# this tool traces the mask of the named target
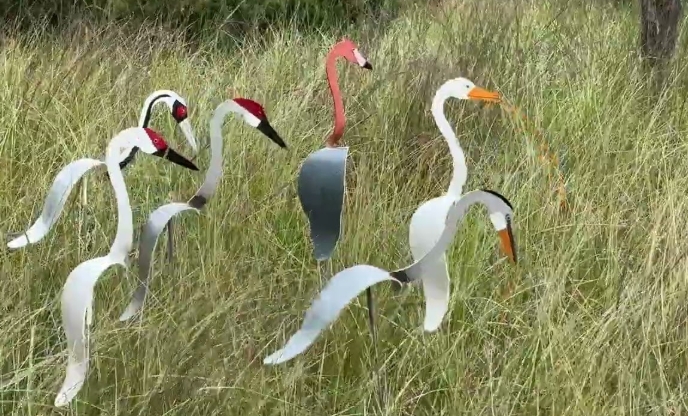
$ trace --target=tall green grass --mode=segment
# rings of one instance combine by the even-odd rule
[[[154,89],[171,88],[188,99],[192,122],[201,141],[207,143],[207,122],[215,105],[238,94],[264,103],[271,123],[291,146],[285,152],[234,118],[225,125],[225,174],[218,193],[201,216],[188,213],[178,223],[177,263],[165,265],[160,245],[153,286],[141,319],[125,325],[116,321],[135,286],[135,268],[109,270],[96,289],[91,368],[86,385],[66,415],[507,415],[686,415],[687,224],[686,59],[680,52],[663,91],[652,89],[635,53],[636,18],[632,10],[577,2],[515,2],[468,0],[411,8],[386,25],[362,24],[348,34],[375,66],[372,73],[339,63],[348,121],[345,141],[352,149],[343,235],[333,260],[333,272],[362,262],[390,269],[410,262],[406,225],[419,204],[446,191],[452,162],[428,111],[435,89],[448,78],[466,76],[482,87],[500,91],[538,126],[564,161],[570,210],[561,212],[547,167],[539,162],[536,135],[498,108],[455,101],[446,110],[466,152],[469,174],[466,190],[487,187],[501,192],[513,202],[520,264],[513,267],[498,254],[497,239],[484,212],[470,212],[449,255],[452,289],[450,312],[437,334],[421,333],[423,299],[419,289],[399,295],[378,288],[379,342],[374,346],[368,333],[364,299],[354,303],[306,354],[281,367],[262,367],[262,358],[282,345],[299,326],[305,309],[324,283],[311,256],[306,221],[295,194],[295,180],[302,158],[322,145],[332,125],[331,101],[324,77],[324,56],[340,35],[275,30],[250,40],[232,54],[209,43],[188,47],[167,30],[151,28],[129,34],[114,27],[94,31],[82,27],[59,38],[34,32],[5,37],[0,55],[0,215],[3,232],[24,230],[37,216],[48,187],[60,166],[82,156],[102,157],[107,142],[118,130],[135,125],[142,100]],[[80,262],[107,252],[116,228],[114,200],[103,173],[89,174],[89,207],[75,194],[57,227],[40,243],[19,251],[0,254],[3,282],[0,288],[0,415],[48,415],[65,370],[64,339],[59,317],[59,293],[67,274]],[[154,208],[173,199],[183,201],[193,194],[203,177],[142,155],[126,174],[137,230]],[[152,123],[179,151],[190,153],[169,117],[161,112]],[[209,163],[207,150],[198,159],[202,170]]]

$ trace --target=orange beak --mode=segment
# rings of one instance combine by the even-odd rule
[[[501,103],[501,98],[498,93],[489,91],[479,87],[474,87],[469,91],[467,95],[469,99],[475,100],[479,100],[488,102],[493,103]]]
[[[517,258],[515,249],[515,245],[512,231],[510,225],[506,225],[508,227],[500,231],[499,230],[499,235],[501,246],[501,248],[504,253],[513,263],[517,263]]]

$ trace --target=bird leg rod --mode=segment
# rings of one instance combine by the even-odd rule
[[[372,338],[374,343],[376,343],[377,339],[376,329],[375,325],[374,306],[374,300],[372,290],[372,288],[368,288],[366,291],[366,296],[368,312],[368,320]],[[324,283],[324,280],[328,279],[334,275],[332,268],[332,261],[329,259],[322,261],[317,261],[320,277],[320,281],[321,287]],[[327,263],[327,266],[324,264]]]
[[[173,221],[171,218],[166,227],[168,239],[167,248],[167,259],[168,263],[171,263],[173,259],[174,246],[173,225]]]
[[[88,194],[87,196],[88,190],[88,176],[87,176],[82,179],[80,186],[81,190],[81,203],[83,207],[87,206],[88,202]]]
[[[374,306],[374,301],[373,297],[372,288],[367,288],[366,293],[368,311],[368,315],[370,330],[374,345],[376,345],[377,341],[377,337],[375,325]]]

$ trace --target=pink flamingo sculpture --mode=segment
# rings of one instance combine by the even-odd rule
[[[338,77],[336,69],[336,61],[340,57],[365,69],[372,70],[372,65],[359,51],[356,44],[345,38],[333,46],[326,59],[326,74],[333,99],[334,113],[334,127],[323,148],[311,153],[304,161],[299,173],[297,186],[300,203],[308,219],[315,258],[318,263],[329,260],[340,237],[341,221],[345,191],[346,162],[348,154],[348,147],[339,145],[344,132],[346,121],[342,96],[338,83]],[[372,294],[368,290],[368,307],[372,307]]]

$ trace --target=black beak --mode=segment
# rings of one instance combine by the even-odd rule
[[[198,167],[192,162],[172,149],[173,148],[169,148],[165,151],[159,151],[152,154],[155,156],[161,157],[170,161],[176,164],[191,170],[198,171]]]
[[[262,119],[257,127],[257,129],[269,138],[278,145],[283,148],[287,148],[286,144],[272,127],[266,119]]]
[[[372,64],[368,61],[366,61],[366,62],[363,66],[362,68],[370,70],[372,70]]]

